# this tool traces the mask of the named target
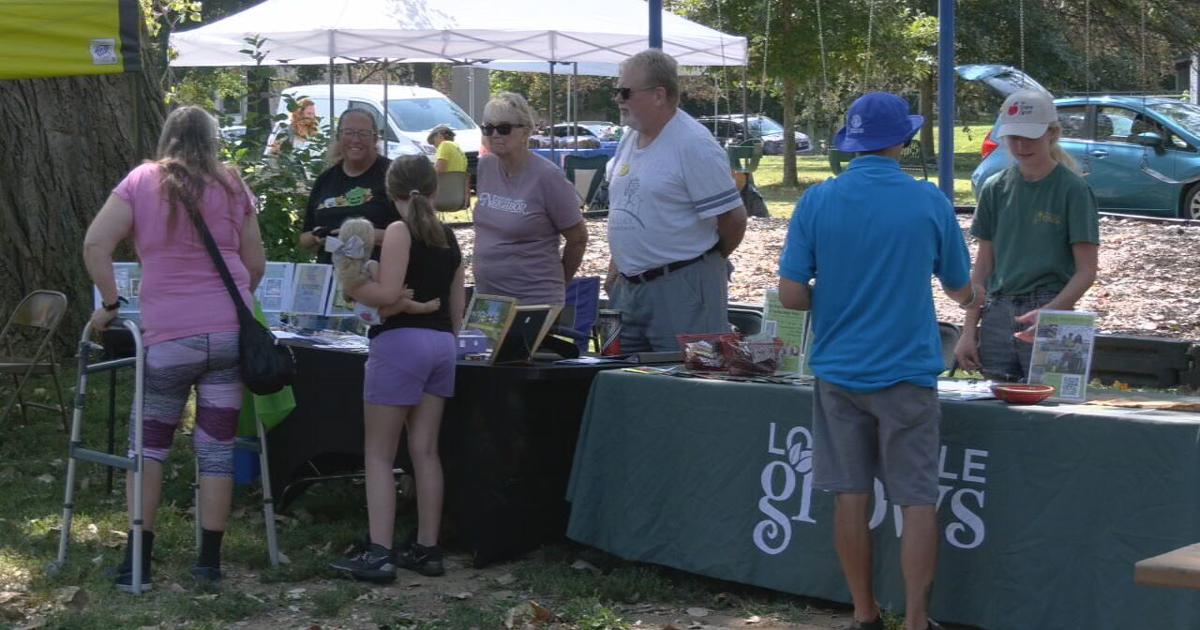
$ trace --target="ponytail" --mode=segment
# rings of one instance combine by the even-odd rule
[[[394,201],[406,201],[408,205],[408,213],[404,218],[414,239],[431,246],[443,248],[448,246],[443,225],[437,216],[431,198],[436,195],[437,185],[437,175],[431,162],[423,156],[404,156],[392,161],[386,176],[387,195]]]
[[[443,248],[447,246],[443,225],[436,215],[430,198],[416,190],[412,190],[409,197],[409,212],[406,220],[415,239],[428,245]]]

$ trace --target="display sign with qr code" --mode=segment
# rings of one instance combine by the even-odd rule
[[[1028,383],[1051,385],[1057,390],[1051,400],[1066,402],[1083,402],[1085,398],[1094,344],[1096,314],[1087,312],[1040,310],[1037,322],[1028,378]]]

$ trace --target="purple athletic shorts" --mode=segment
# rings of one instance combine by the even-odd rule
[[[449,399],[454,393],[456,352],[454,335],[448,332],[422,328],[397,328],[382,332],[371,340],[364,382],[364,400],[371,404],[398,406],[416,406],[425,393]]]

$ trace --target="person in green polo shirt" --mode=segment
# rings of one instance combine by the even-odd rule
[[[1017,164],[990,177],[981,188],[971,232],[979,244],[973,272],[973,283],[987,286],[988,297],[982,308],[968,309],[955,353],[960,367],[970,370],[981,370],[988,379],[1022,382],[1027,377],[1032,350],[1032,332],[1038,309],[1071,310],[1096,279],[1099,239],[1097,204],[1087,182],[1077,173],[1074,161],[1058,146],[1061,130],[1052,98],[1044,92],[1025,90],[1013,93],[1005,100],[994,136],[1004,139]]]

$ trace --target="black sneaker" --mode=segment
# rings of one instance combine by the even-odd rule
[[[431,577],[444,575],[443,557],[441,549],[437,546],[427,547],[414,542],[398,556],[397,563],[404,568]]]
[[[347,573],[356,580],[382,583],[393,582],[396,578],[396,565],[392,551],[372,542],[366,550],[356,555],[337,560],[329,565],[334,570]]]
[[[210,584],[215,586],[222,578],[222,574],[220,568],[196,565],[191,568],[191,574],[196,580]]]

